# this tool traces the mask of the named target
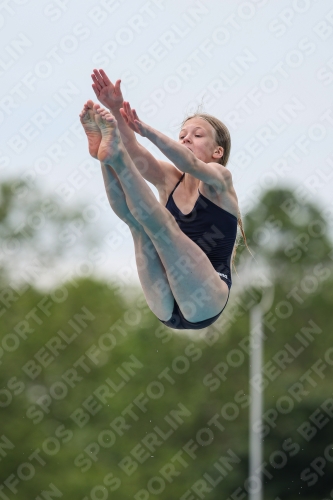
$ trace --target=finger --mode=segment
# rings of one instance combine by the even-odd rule
[[[103,88],[102,87],[99,82],[95,75],[91,75],[94,82],[96,86],[99,91]]]
[[[129,115],[128,101],[127,103],[125,100],[124,104],[124,108],[126,112],[127,115]]]
[[[127,115],[131,118],[132,117],[130,104],[129,103],[128,101],[124,101],[124,106],[126,107],[126,111]]]
[[[112,83],[102,68],[101,70],[100,68],[99,72],[101,76],[103,79],[103,80],[107,85],[110,84],[112,85]]]
[[[132,121],[136,120],[135,119],[135,116],[134,111],[136,110],[132,110],[130,107],[130,106],[129,104],[130,113]]]
[[[95,77],[100,85],[102,86],[100,87],[104,87],[105,86],[105,82],[104,82],[102,77],[99,73],[98,70],[94,70],[94,73]]]
[[[96,76],[93,72],[91,75],[91,77],[95,83],[97,82],[98,84],[98,81]]]
[[[92,87],[97,97],[99,97],[100,93],[95,84],[92,84]]]
[[[127,116],[129,120],[130,119],[131,119],[130,109],[129,107],[129,103],[127,102],[122,103],[124,104],[124,108]]]
[[[128,118],[126,114],[126,113],[123,108],[119,108],[121,109],[119,110],[121,115],[125,121],[127,125],[129,122]]]
[[[135,109],[133,109],[132,112],[135,120],[140,121],[140,120]]]
[[[115,84],[115,90],[116,94],[119,94],[117,95],[121,94],[120,86],[121,82],[121,81],[122,80],[118,79]]]

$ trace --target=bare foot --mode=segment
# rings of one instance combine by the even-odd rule
[[[95,113],[95,121],[99,128],[102,136],[98,151],[98,158],[101,162],[112,165],[112,161],[122,153],[123,147],[119,131],[117,126],[117,122],[113,115],[107,110],[101,107],[96,103],[93,108]]]
[[[82,111],[79,116],[82,124],[87,136],[89,147],[89,151],[92,156],[97,159],[98,155],[98,150],[102,139],[102,135],[99,127],[95,121],[95,113],[93,109],[94,104],[92,100],[89,100],[84,106]]]

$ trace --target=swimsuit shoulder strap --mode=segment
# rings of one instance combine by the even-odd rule
[[[184,172],[182,176],[180,179],[177,183],[172,191],[169,196],[169,199],[170,197],[174,192],[177,187],[182,180],[185,174]]]

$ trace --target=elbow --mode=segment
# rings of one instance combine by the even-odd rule
[[[229,190],[232,188],[233,184],[232,173],[227,168],[223,167],[222,174],[222,183],[224,187],[225,190]]]
[[[228,170],[225,166],[223,170],[222,173],[223,171],[223,176],[225,183],[232,183],[232,174],[229,169]]]

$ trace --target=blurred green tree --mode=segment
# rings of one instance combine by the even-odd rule
[[[10,179],[0,184],[0,235],[1,241],[0,268],[0,275],[16,282],[35,282],[37,277],[47,270],[55,268],[66,258],[74,259],[91,248],[92,243],[98,243],[101,239],[100,233],[93,225],[88,223],[82,215],[83,205],[77,204],[72,206],[64,205],[56,195],[50,194],[46,196],[38,185],[29,183],[20,179]]]
[[[227,309],[215,324],[199,332],[172,331],[159,322],[149,310],[142,294],[138,293],[130,303],[117,293],[117,285],[91,279],[73,279],[43,293],[29,282],[12,289],[11,282],[18,253],[3,256],[2,290],[0,295],[2,331],[0,347],[0,400],[1,422],[0,449],[1,466],[0,495],[4,498],[57,498],[56,489],[72,500],[180,498],[234,499],[247,497],[250,486],[248,479],[249,343],[249,308],[258,300],[260,287],[246,286],[238,296],[232,294]],[[299,224],[279,206],[294,195],[289,190],[266,192],[245,219],[245,229],[256,259],[268,266],[275,283],[275,303],[265,317],[264,393],[265,397],[265,498],[294,500],[301,495],[310,499],[330,497],[332,462],[327,459],[313,486],[307,471],[316,457],[322,457],[331,440],[332,427],[330,409],[332,365],[331,328],[332,287],[331,244],[326,235],[326,222],[317,208],[305,203],[304,210],[312,216]],[[1,186],[2,238],[14,248],[21,242],[20,252],[57,260],[65,249],[53,241],[51,236],[71,223],[80,224],[80,208],[48,213],[43,225],[32,224],[30,217],[39,212],[45,199],[35,191],[19,198],[16,184]],[[311,237],[309,224],[318,219],[323,234]],[[240,252],[238,274],[246,273],[247,257]],[[313,426],[315,434],[306,433],[306,422]],[[291,286],[299,288],[288,298]]]

